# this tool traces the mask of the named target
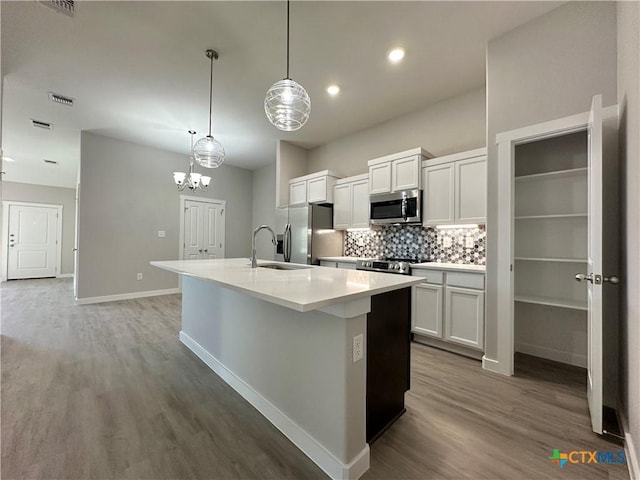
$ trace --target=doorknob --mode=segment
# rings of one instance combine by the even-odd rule
[[[575,280],[579,282],[585,281],[585,280],[590,282],[593,283],[593,275],[591,274],[587,275],[583,274],[581,274],[580,273],[575,275]]]
[[[609,277],[603,277],[603,281],[606,282],[608,282],[612,284],[619,284],[620,282],[619,277],[617,276],[613,275]]]
[[[208,251],[208,249],[204,249],[204,252],[207,253]]]
[[[203,252],[203,249],[198,249],[198,252],[201,253]]]

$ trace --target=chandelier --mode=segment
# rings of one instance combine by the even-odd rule
[[[185,188],[189,188],[192,192],[196,193],[200,189],[205,189],[210,185],[211,177],[202,175],[198,173],[194,172],[194,148],[193,137],[197,132],[190,130],[188,132],[191,136],[191,147],[189,161],[189,169],[188,173],[180,172],[173,172],[173,177],[179,191],[183,191]]]
[[[305,89],[299,84],[289,77],[289,18],[290,2],[287,0],[287,33],[286,56],[286,77],[272,85],[267,92],[264,103],[264,108],[268,119],[278,129],[284,131],[295,131],[301,128],[309,119],[311,108],[311,103],[310,98]]]
[[[197,163],[206,168],[217,168],[224,162],[225,154],[224,148],[220,142],[212,136],[211,132],[212,110],[212,96],[213,74],[213,61],[219,58],[218,53],[211,49],[207,49],[205,54],[210,61],[210,75],[209,128],[208,135],[198,140],[193,149],[193,155]]]

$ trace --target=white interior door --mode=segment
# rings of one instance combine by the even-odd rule
[[[602,280],[602,150],[602,98],[600,94],[593,97],[589,116],[588,131],[588,248],[587,256],[588,260],[588,274],[587,278],[588,300],[588,401],[593,431],[602,435],[603,405],[603,354],[602,297],[603,293]]]
[[[7,279],[17,279],[55,277],[57,273],[58,229],[58,207],[29,206],[23,205],[9,205],[8,269],[7,274]]]
[[[207,259],[224,258],[224,204],[220,202],[186,200],[184,210],[184,224],[183,259]]]

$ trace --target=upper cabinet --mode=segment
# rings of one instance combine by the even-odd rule
[[[428,160],[422,163],[423,213],[423,226],[454,224],[486,224],[486,188],[487,183],[486,174],[486,147],[469,151]]]
[[[388,193],[397,191],[419,189],[421,188],[421,179],[420,170],[422,162],[426,159],[433,158],[433,155],[420,147],[410,150],[368,161],[369,171],[369,194],[375,194]]]
[[[335,184],[333,197],[334,201],[334,229],[340,230],[350,228],[365,228],[369,226],[369,176],[364,174],[339,180]]]
[[[318,172],[289,180],[289,204],[292,205],[304,203],[333,203],[333,188],[336,182],[340,177],[332,171],[327,170]]]

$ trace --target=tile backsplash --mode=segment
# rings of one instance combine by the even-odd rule
[[[344,254],[348,256],[365,257],[376,257],[421,258],[432,262],[486,265],[486,226],[481,226],[469,228],[449,228],[441,229],[418,226],[382,226],[374,229],[346,231],[345,236]]]

